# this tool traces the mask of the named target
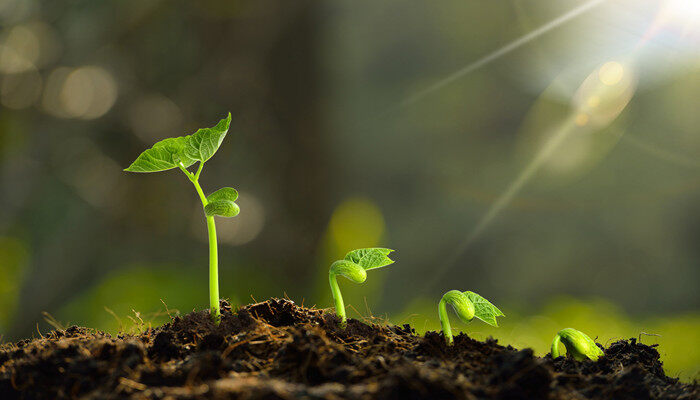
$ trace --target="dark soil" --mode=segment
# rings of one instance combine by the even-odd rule
[[[463,334],[456,336],[454,347],[448,349],[441,334],[433,332],[418,337],[410,326],[380,326],[349,319],[347,329],[340,329],[337,317],[319,310],[300,307],[288,300],[272,300],[243,307],[235,313],[225,304],[221,325],[215,327],[206,311],[194,312],[137,336],[114,336],[79,327],[53,332],[39,339],[27,340],[0,347],[0,399],[298,399],[634,399],[700,399],[700,387],[696,384],[686,384],[665,375],[656,349],[631,339],[612,343],[597,362],[580,362],[562,357],[556,359],[535,357],[530,349],[519,350],[499,345],[495,340],[476,341]]]

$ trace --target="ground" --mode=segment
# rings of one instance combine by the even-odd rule
[[[0,346],[0,399],[376,399],[687,399],[700,399],[700,387],[696,384],[682,383],[665,375],[656,349],[631,339],[612,343],[599,360],[581,362],[566,358],[535,357],[531,350],[500,346],[495,340],[476,341],[463,334],[456,336],[454,347],[446,347],[442,334],[431,331],[420,337],[410,326],[379,325],[350,319],[346,328],[341,328],[337,316],[326,311],[301,307],[289,300],[274,299],[233,310],[223,301],[221,325],[214,326],[206,310],[172,318],[170,323],[137,335],[113,336],[78,326],[54,331],[40,338]]]

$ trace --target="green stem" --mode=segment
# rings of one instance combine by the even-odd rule
[[[216,324],[220,323],[221,317],[219,299],[218,259],[217,240],[215,224],[213,215],[206,217],[208,230],[210,259],[209,266],[209,280],[210,302],[210,312]]]
[[[334,272],[329,272],[329,281],[331,289],[335,304],[336,313],[341,319],[341,323],[343,327],[346,323],[346,314],[343,300],[337,281],[337,276]]]
[[[198,180],[200,176],[201,172],[203,168],[204,163],[202,162],[200,162],[198,169],[195,175],[194,176],[195,180]]]
[[[551,354],[552,358],[556,358],[560,356],[559,349],[559,345],[561,341],[561,335],[557,334],[554,339],[551,346]]]
[[[215,223],[213,216],[207,216],[206,219],[208,231],[209,247],[209,277],[210,313],[216,324],[219,324],[221,317],[219,301],[218,262],[218,258],[217,239]],[[188,171],[181,164],[180,168],[186,174],[193,184],[200,198],[203,207],[207,207],[208,201],[198,181],[199,176],[202,170],[203,163],[200,163],[197,173],[194,175]]]
[[[446,341],[448,345],[453,345],[453,336],[451,331],[451,327],[448,316],[446,306],[446,301],[444,297],[440,301],[438,307],[438,313],[442,328],[443,333]]]

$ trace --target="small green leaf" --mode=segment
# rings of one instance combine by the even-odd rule
[[[227,200],[233,202],[237,200],[238,196],[238,192],[234,188],[228,187],[224,187],[208,195],[207,198],[208,202],[213,202],[221,200]]]
[[[231,120],[230,112],[226,118],[221,120],[216,126],[209,128],[203,128],[198,130],[194,133],[185,137],[186,139],[184,152],[188,157],[201,162],[205,162],[211,158],[220,146],[228,131]]]
[[[505,316],[497,307],[481,296],[471,291],[465,291],[464,294],[470,299],[474,306],[474,316],[479,319],[488,324],[496,327],[498,326],[496,317],[501,316]]]
[[[234,217],[239,214],[240,210],[238,205],[232,201],[226,200],[218,200],[213,202],[208,203],[205,207],[205,214],[209,216]]]
[[[365,248],[351,251],[345,255],[345,259],[354,263],[360,266],[366,270],[383,267],[395,262],[388,257],[388,255],[395,250],[383,248]]]
[[[197,161],[187,156],[184,152],[186,137],[177,137],[162,140],[156,143],[150,148],[141,153],[137,158],[125,171],[130,172],[138,172],[143,173],[158,172],[176,168],[181,161],[185,168],[190,166]]]

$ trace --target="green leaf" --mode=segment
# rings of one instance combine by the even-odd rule
[[[354,263],[366,270],[383,267],[395,262],[388,257],[388,255],[395,250],[383,248],[365,248],[351,251],[346,254],[345,259]]]
[[[471,291],[465,291],[464,294],[470,299],[474,306],[474,316],[479,319],[488,324],[496,327],[498,326],[496,317],[501,316],[506,316],[497,307],[481,296]]]
[[[150,148],[141,153],[137,158],[125,171],[130,172],[148,173],[164,171],[178,167],[180,161],[186,169],[197,161],[187,156],[184,152],[186,137],[178,137],[165,139],[156,143]]]
[[[226,200],[219,200],[212,202],[208,203],[205,207],[205,214],[209,216],[234,217],[239,214],[240,210],[238,205],[232,201]]]
[[[233,202],[237,200],[238,196],[238,192],[234,188],[228,187],[224,187],[208,195],[207,198],[208,202],[213,202],[221,200],[227,200]]]
[[[230,187],[224,187],[210,194],[207,198],[208,203],[205,207],[205,214],[208,216],[212,216],[233,217],[237,215],[240,210],[238,205],[234,202],[238,197],[238,192],[234,189]]]
[[[227,118],[223,119],[215,126],[211,128],[203,128],[198,130],[193,134],[186,136],[186,140],[184,149],[184,153],[190,158],[201,162],[205,162],[211,158],[220,146],[228,131],[231,120],[231,114],[229,113]]]

